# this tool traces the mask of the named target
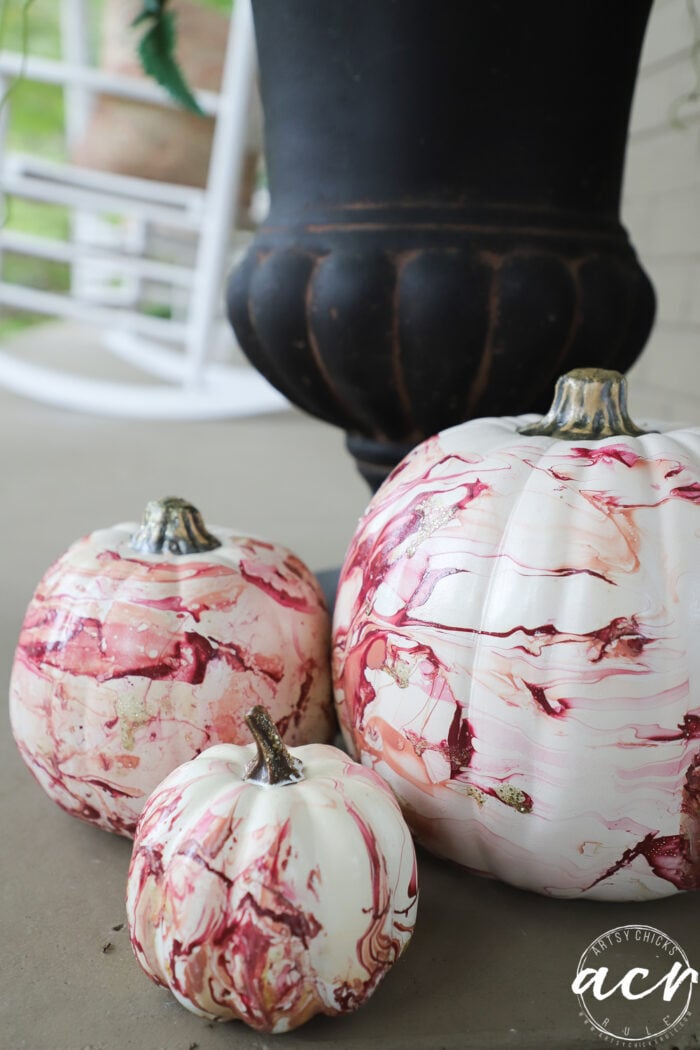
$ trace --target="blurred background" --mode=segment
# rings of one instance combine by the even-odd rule
[[[622,219],[657,292],[657,320],[650,341],[629,377],[634,388],[652,399],[653,409],[661,416],[698,421],[698,399],[700,395],[700,366],[697,359],[700,342],[700,58],[699,20],[696,5],[685,0],[654,0],[646,36],[632,110],[623,197]]]
[[[631,117],[622,217],[658,295],[657,322],[648,346],[630,376],[643,410],[674,418],[694,418],[696,390],[700,387],[695,359],[700,323],[700,20],[694,0],[655,0],[645,39]],[[93,94],[90,114],[76,122],[76,95],[56,84],[20,78],[3,80],[9,95],[5,108],[4,154],[35,155],[48,162],[67,162],[93,169],[204,187],[214,123],[186,113]],[[72,240],[88,237],[93,244],[121,238],[121,250],[134,254],[139,245],[139,232],[116,215],[82,216],[77,228],[68,206],[14,195],[4,179],[1,185],[5,247],[0,253],[3,281],[49,293],[74,294],[98,296],[118,308],[134,308],[157,321],[185,316],[186,299],[182,292],[153,280],[140,282],[138,304],[127,276],[70,262],[14,250],[6,241],[12,235]],[[230,0],[178,0],[176,11],[182,24],[177,54],[192,85],[213,91],[220,85],[226,42],[226,23],[233,10]],[[126,0],[82,0],[88,16],[83,42],[96,66],[108,74],[140,74],[134,48],[137,33],[128,26],[140,4]],[[51,59],[65,57],[67,26],[64,5],[51,0],[3,3],[0,46],[5,50]],[[235,226],[226,267],[243,251],[254,225],[265,213],[266,202],[260,106],[255,94],[249,105]],[[56,329],[40,330],[50,315],[0,297],[0,350],[18,335],[31,331],[12,347],[23,359],[61,359],[61,352],[47,350],[45,332],[56,346]],[[133,378],[132,370],[120,364],[90,352],[90,336],[71,328],[63,350],[64,365],[80,374]],[[151,235],[150,252],[169,264],[192,266],[196,247],[190,233],[162,227]],[[236,361],[232,335],[223,325],[213,356]],[[216,295],[223,298],[223,282]]]
[[[80,0],[87,19],[77,35],[66,13],[72,4],[45,0],[2,4],[1,50],[29,56],[4,82],[3,174],[0,183],[0,387],[37,396],[35,401],[2,394],[17,435],[23,426],[69,432],[106,427],[123,442],[129,433],[123,415],[139,420],[155,436],[159,419],[182,420],[175,428],[183,451],[200,439],[201,420],[210,419],[208,456],[222,439],[231,472],[242,441],[248,455],[265,448],[266,468],[274,478],[273,460],[283,450],[270,442],[277,426],[308,427],[316,465],[301,472],[314,494],[313,473],[334,477],[333,503],[343,502],[341,538],[317,554],[316,563],[337,562],[367,493],[342,449],[343,434],[290,408],[242,359],[222,308],[226,275],[245,249],[267,207],[261,113],[252,70],[242,118],[243,138],[226,162],[235,166],[236,199],[228,212],[231,234],[213,248],[221,252],[210,312],[204,319],[205,346],[191,347],[193,298],[202,266],[201,237],[212,208],[210,158],[214,122],[177,109],[106,95],[95,81],[87,92],[25,76],[31,61],[67,59],[83,50],[101,76],[138,77],[145,93],[159,91],[141,69],[134,49],[138,34],[129,24],[141,5],[135,0]],[[700,21],[694,0],[655,0],[646,34],[632,111],[621,217],[657,291],[657,319],[649,344],[630,374],[632,409],[640,416],[696,421],[700,418],[700,367],[696,358],[700,328]],[[229,18],[237,11],[228,0],[173,0],[179,26],[178,57],[186,77],[213,111],[224,68]],[[206,399],[186,393],[176,403],[169,384],[209,367]],[[123,177],[144,188],[144,198],[120,213]],[[64,390],[54,370],[103,385]],[[258,433],[254,443],[222,421],[237,416]],[[170,352],[154,351],[153,369],[145,376],[140,366],[163,335]],[[80,210],[81,193],[103,193],[104,206]],[[55,164],[81,173],[75,186],[65,189]],[[60,406],[74,404],[95,414],[78,420]],[[111,332],[114,317],[125,317],[126,334]],[[246,502],[256,501],[262,461]],[[51,451],[42,437],[36,456],[50,459]],[[147,257],[146,275],[128,269]],[[31,197],[12,191],[31,184]],[[20,373],[26,365],[38,365],[37,373]],[[117,265],[101,256],[116,251]],[[290,485],[289,471],[275,483]],[[118,385],[138,380],[138,389]]]

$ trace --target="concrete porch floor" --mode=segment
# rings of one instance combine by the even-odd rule
[[[3,498],[1,539],[3,598],[0,608],[0,657],[6,683],[24,609],[42,573],[76,538],[98,527],[139,517],[148,499],[163,495],[183,495],[199,506],[209,523],[227,524],[287,544],[316,571],[339,565],[369,494],[345,451],[341,432],[292,411],[246,419],[210,423],[130,422],[68,413],[0,391],[0,458]],[[23,766],[12,740],[5,703],[1,705],[0,765],[3,842],[0,852],[0,907],[2,915],[0,1042],[10,1050],[267,1050],[274,1041],[235,1024],[209,1027],[144,978],[133,958],[124,928],[124,888],[131,844],[71,819],[46,799]],[[420,854],[421,899],[416,936],[408,952],[365,1008],[347,1019],[317,1019],[278,1043],[287,1050],[305,1047],[390,1050],[460,1050],[509,1047],[593,1048],[601,1044],[585,1027],[570,986],[579,956],[593,939],[612,927],[632,922],[654,925],[681,942],[694,966],[700,967],[700,933],[696,898],[682,895],[642,906],[552,901],[472,876]],[[70,326],[53,326],[16,339],[14,350],[71,365],[77,348]],[[674,406],[632,375],[629,406],[635,419],[674,418]],[[672,1046],[694,1046],[700,1032],[695,1012]],[[700,371],[688,379],[700,418]],[[678,418],[688,419],[688,394]],[[113,367],[99,359],[97,369]]]

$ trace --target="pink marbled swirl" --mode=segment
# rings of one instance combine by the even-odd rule
[[[394,797],[381,779],[331,746],[311,745],[291,750],[302,761],[305,779],[298,783],[270,786],[241,779],[256,749],[220,744],[173,772],[148,800],[137,829],[127,887],[127,911],[132,947],[142,968],[157,983],[168,987],[182,1004],[198,1015],[225,1020],[238,1019],[263,1032],[283,1032],[297,1027],[317,1013],[340,1014],[358,1009],[369,997],[411,939],[417,907],[416,859],[411,837]]]
[[[376,495],[359,525],[342,572],[334,623],[334,668],[337,708],[349,747],[391,784],[420,843],[472,870],[550,895],[642,900],[700,887],[700,431],[688,430],[572,443],[518,435],[517,428],[534,417],[471,422],[447,431],[414,450]]]
[[[17,647],[10,687],[11,724],[22,757],[42,787],[65,810],[108,830],[131,836],[147,795],[175,767],[214,743],[248,741],[244,715],[253,704],[264,703],[288,744],[329,740],[334,727],[330,689],[328,612],[317,581],[301,561],[283,547],[221,529],[214,530],[223,546],[212,552],[183,555],[135,553],[128,544],[136,525],[127,524],[94,533],[74,545],[43,577],[28,608]]]

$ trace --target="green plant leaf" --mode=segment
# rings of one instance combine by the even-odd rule
[[[147,21],[151,23],[138,44],[138,52],[144,71],[155,79],[169,94],[174,100],[187,109],[200,115],[203,113],[185,79],[175,57],[175,45],[176,37],[175,20],[173,14],[165,9],[166,0],[146,0],[142,11],[132,24],[137,25]]]

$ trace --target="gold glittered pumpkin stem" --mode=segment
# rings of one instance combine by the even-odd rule
[[[267,710],[261,705],[256,705],[247,714],[245,719],[257,745],[258,753],[246,769],[243,779],[267,785],[284,785],[304,780],[302,762],[289,752]]]
[[[628,415],[626,401],[626,378],[617,371],[593,368],[578,368],[557,379],[553,403],[549,411],[541,420],[520,429],[519,433],[528,436],[549,436],[564,440],[595,440],[616,436],[639,436],[649,432],[638,427]]]
[[[134,551],[153,554],[166,553],[181,555],[199,553],[213,550],[221,546],[220,541],[207,531],[200,513],[191,503],[177,497],[169,497],[158,500],[150,501],[146,507],[141,525],[131,538],[130,545]]]

